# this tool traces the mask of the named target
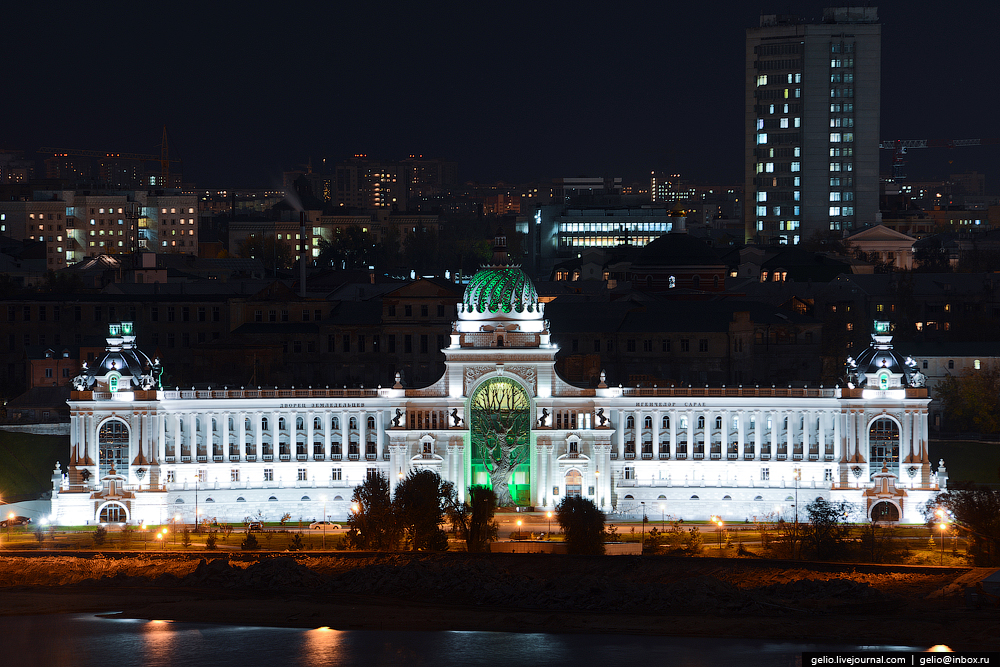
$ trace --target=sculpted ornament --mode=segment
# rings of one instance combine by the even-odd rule
[[[533,394],[536,393],[536,372],[534,367],[526,366],[511,366],[506,368],[507,372],[517,375],[526,381],[530,387]]]

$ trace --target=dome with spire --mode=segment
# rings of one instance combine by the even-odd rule
[[[104,356],[90,365],[84,364],[80,374],[73,381],[74,389],[84,391],[97,390],[114,392],[128,390],[157,388],[159,383],[159,375],[162,369],[158,359],[152,360],[136,347],[132,322],[110,323],[106,349]]]
[[[482,267],[470,280],[463,297],[462,313],[467,316],[485,316],[496,318],[540,313],[538,294],[532,282],[519,266],[509,262],[507,253],[506,238],[502,228],[498,228],[495,238],[493,258],[491,263]]]

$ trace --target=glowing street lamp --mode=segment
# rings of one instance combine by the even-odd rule
[[[551,531],[551,520],[553,516],[553,512],[549,511],[547,512],[548,526],[548,531],[546,537],[547,540],[550,539]]]
[[[518,528],[517,535],[517,539],[520,540],[521,534],[521,530],[522,520],[518,519],[516,523]]]
[[[719,552],[721,558],[722,552],[722,535],[723,531],[724,523],[720,516],[713,515],[710,520],[715,523],[718,527],[719,539]]]
[[[12,543],[11,542],[11,526],[13,523],[15,515],[12,511],[8,515],[8,520],[7,524],[8,530],[8,544]]]
[[[935,513],[939,521],[938,527],[941,532],[941,548],[940,563],[943,567],[944,544],[945,534],[948,527],[948,520],[946,512],[942,508],[938,508]]]

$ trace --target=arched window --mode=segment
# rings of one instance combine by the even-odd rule
[[[278,430],[281,431],[285,430],[286,426],[284,417],[280,417],[278,421]]]
[[[358,427],[358,423],[356,418],[355,417],[351,417],[349,423],[349,428],[352,430],[356,430]]]
[[[898,476],[899,472],[899,456],[900,434],[899,429],[895,422],[888,418],[883,417],[874,421],[869,430],[869,444],[870,448],[869,471],[870,477],[876,473],[881,472],[882,466],[886,467],[887,471]]]
[[[248,432],[252,430],[251,427],[251,422],[249,418],[246,418],[245,421],[244,430]]]
[[[647,429],[651,429],[652,427],[652,417],[648,416],[645,416],[643,424],[643,428]]]
[[[680,429],[684,430],[688,428],[688,419],[685,415],[680,418]]]
[[[715,428],[717,429],[721,429],[722,427],[722,418],[721,416],[717,416],[715,422]]]
[[[705,420],[704,416],[699,416],[697,422],[697,428],[701,429],[705,428]]]
[[[763,497],[761,495],[757,495],[756,497],[755,495],[754,501],[763,501]]]
[[[236,501],[237,502],[245,503],[246,501],[244,497],[241,496],[237,498]]]
[[[789,423],[788,417],[785,417],[783,420],[783,429],[786,430],[788,429]]]
[[[320,430],[322,427],[321,419],[319,417],[315,417],[313,423],[313,428],[316,430]]]
[[[304,496],[301,498],[301,502],[305,502],[310,501],[310,497],[308,496]]]
[[[99,475],[98,479],[103,478],[113,468],[119,473],[123,473],[127,468],[129,460],[129,444],[130,436],[128,427],[123,421],[116,419],[110,419],[102,424],[98,433]]]
[[[670,427],[670,418],[667,414],[662,417],[662,428],[665,429],[669,429]]]
[[[228,429],[231,433],[235,430],[234,423],[234,419],[230,416],[228,419]]]
[[[276,502],[277,500],[278,499],[274,496],[270,496],[268,500],[270,502]]]
[[[626,418],[626,429],[634,429],[635,427],[635,423],[634,416],[630,415]]]
[[[714,289],[718,289],[719,285],[719,277],[720,276],[717,275],[713,276],[713,287]]]
[[[304,429],[304,421],[302,417],[297,417],[296,420],[296,430],[300,430]]]
[[[128,516],[127,509],[121,504],[112,502],[104,506],[101,510],[99,520],[102,523],[122,523],[128,521]]]
[[[338,417],[334,416],[332,417],[331,418],[331,428],[335,430],[339,430],[340,428],[340,422]]]
[[[653,280],[651,276],[647,276],[646,279],[646,283],[647,289],[651,289],[653,286]]]
[[[375,419],[372,415],[367,418],[367,429],[372,432],[375,428]]]
[[[269,429],[268,418],[266,417],[262,417],[261,422],[261,427],[263,431],[268,431]]]
[[[700,278],[698,275],[694,275],[692,279],[692,283],[693,289],[697,289],[696,290],[700,288]]]
[[[732,499],[730,495],[725,495],[723,498],[723,500],[727,501]]]
[[[212,497],[208,497],[205,501],[207,503],[214,503],[215,501]]]
[[[668,277],[668,289],[672,289],[676,287],[676,277],[672,275]]]
[[[692,495],[690,498],[690,500],[699,500],[699,496],[697,495]]]

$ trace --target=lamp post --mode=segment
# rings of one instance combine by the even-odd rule
[[[722,537],[724,522],[721,518],[721,516],[712,516],[712,520],[717,526],[719,537],[719,548],[720,558],[722,555]]]
[[[641,546],[641,551],[643,547],[644,549],[645,525],[646,521],[645,502],[641,501],[640,503],[642,511],[642,523]]]
[[[180,515],[175,515],[173,519],[172,531],[173,535],[173,541],[176,545],[176,526],[180,519]]]
[[[522,520],[518,519],[516,523],[517,523],[517,540],[520,540],[521,536],[521,530]]]
[[[798,496],[799,482],[801,478],[801,468],[795,468],[793,472],[793,476],[795,480],[795,517],[794,536],[795,542],[793,545],[793,550],[797,549],[798,545]]]
[[[548,527],[547,529],[548,531],[546,535],[546,539],[549,540],[551,535],[551,521],[553,514],[550,510],[547,513]]]
[[[943,567],[944,545],[945,535],[948,525],[947,515],[943,509],[939,508],[934,512],[939,521],[938,527],[941,532],[941,548],[940,563]]]

